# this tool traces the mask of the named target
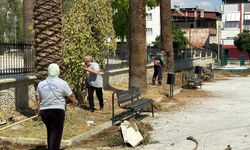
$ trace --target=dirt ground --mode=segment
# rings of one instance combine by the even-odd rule
[[[87,107],[85,104],[80,107],[72,108],[74,107],[69,107],[66,113],[66,117],[64,130],[63,139],[69,139],[76,135],[84,132],[90,130],[94,126],[88,126],[86,121],[94,121],[96,126],[97,126],[111,119],[111,96],[114,90],[120,90],[127,89],[127,84],[119,84],[121,85],[116,85],[104,91],[105,106],[105,110],[97,110],[93,113],[89,112]],[[198,100],[195,98],[204,97],[215,96],[208,92],[206,92],[201,89],[184,89],[176,96],[170,99],[168,96],[169,87],[166,83],[161,86],[148,86],[148,92],[141,97],[145,97],[154,99],[160,97],[162,98],[161,102],[155,104],[156,111],[175,111],[183,106],[187,105],[193,101]],[[46,135],[45,128],[42,122],[33,120],[21,124],[21,128],[17,130],[10,129],[0,132],[0,136],[15,137],[26,137],[39,138],[46,139]],[[97,147],[102,146],[117,146],[117,143],[119,143],[119,136],[117,133],[118,127],[114,126],[109,129],[104,131],[97,135],[92,137],[91,140],[85,141],[80,142],[85,145]],[[223,74],[216,74],[216,80],[226,80],[231,75]],[[22,113],[10,111],[3,114],[3,118],[12,115],[20,116]],[[174,89],[177,90],[181,88],[181,81],[180,74],[177,78],[177,83]],[[116,104],[115,109],[115,114],[122,113],[124,110],[119,109]],[[24,148],[13,144],[9,149],[13,148],[15,149],[20,148]],[[113,143],[110,143],[110,138],[114,137],[118,137]],[[4,143],[0,141],[0,145],[7,145],[11,145],[8,143]],[[146,127],[146,132],[150,131],[150,127]],[[106,132],[110,134],[108,137]],[[25,119],[29,116],[24,116]],[[97,102],[94,103],[98,106]],[[143,126],[148,126],[146,125],[140,125]],[[38,147],[34,149],[39,149]],[[39,131],[39,134],[36,132]],[[142,130],[144,129],[142,126]],[[12,122],[8,123],[11,124]]]

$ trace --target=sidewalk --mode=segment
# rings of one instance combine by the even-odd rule
[[[152,124],[154,129],[152,132],[153,139],[159,141],[159,143],[142,147],[139,149],[148,150],[154,149],[161,150],[184,150],[193,149],[196,145],[191,141],[187,141],[185,137],[191,136],[195,137],[199,142],[198,150],[224,150],[229,144],[233,149],[242,150],[250,150],[250,114],[249,110],[250,102],[250,97],[249,93],[250,85],[250,77],[238,77],[227,80],[222,80],[215,83],[205,83],[204,90],[213,92],[216,96],[204,101],[196,102],[191,106],[183,108],[181,111],[169,113],[162,113],[157,119],[148,122]],[[202,97],[199,99],[206,99],[206,97]]]

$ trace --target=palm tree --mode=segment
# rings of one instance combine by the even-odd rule
[[[146,16],[145,0],[129,0],[129,37],[128,35],[129,43],[129,87],[139,87],[143,93],[147,90],[147,86],[146,65],[146,36],[146,32],[145,34],[146,27],[145,14]]]
[[[35,39],[34,43],[35,43],[34,47],[36,52],[36,63],[35,61],[36,69],[36,75],[39,81],[40,80],[45,79],[47,75],[47,68],[50,63],[57,63],[61,68],[63,71],[63,61],[61,52],[62,42],[62,7],[61,0],[35,0],[34,3],[34,27],[35,33],[34,37]]]
[[[173,55],[174,57],[173,48],[172,30],[171,12],[171,0],[160,0],[160,10],[161,28],[161,46],[162,50],[167,50],[167,61],[168,71],[170,72],[174,72],[174,60]]]
[[[23,37],[23,41],[25,44],[29,44],[33,43],[34,39],[34,34],[31,29],[32,29],[33,25],[33,0],[23,0],[23,22],[23,30],[24,28]],[[29,49],[24,51],[24,67],[26,70],[27,72],[28,70],[34,67],[34,64],[30,64],[30,62],[34,62],[34,54],[33,50]]]
[[[27,44],[31,44],[34,38],[34,36],[32,32],[30,30],[33,25],[33,0],[23,0],[23,9],[24,25],[24,43]]]

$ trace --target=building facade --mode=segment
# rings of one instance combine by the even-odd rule
[[[217,12],[204,11],[203,9],[195,8],[175,8],[177,9],[172,9],[172,20],[173,24],[181,28],[181,30],[185,32],[186,33],[185,35],[188,40],[194,47],[203,48],[217,49],[217,46],[219,42],[218,30],[217,30],[220,23],[221,22],[217,20],[220,20],[221,14]],[[148,46],[153,44],[155,42],[155,38],[160,35],[160,9],[161,8],[157,7],[151,10],[147,8],[146,27],[147,42]]]
[[[225,54],[226,55],[231,58],[239,58],[242,54],[237,48],[234,44],[234,37],[236,36],[244,30],[249,30],[250,28],[250,0],[223,0],[222,2],[221,9],[222,15],[221,36],[221,44]],[[245,51],[244,55],[246,59],[250,59],[247,53]]]
[[[160,7],[156,7],[153,9],[146,8],[146,32],[147,46],[153,46],[154,41],[155,43],[155,38],[160,35]]]

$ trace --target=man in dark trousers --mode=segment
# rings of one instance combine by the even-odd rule
[[[166,62],[165,64],[164,59],[165,51],[162,50],[160,53],[160,55],[157,55],[154,59],[154,72],[152,81],[152,85],[155,85],[156,78],[158,77],[158,85],[161,85],[162,83],[162,75],[163,67],[166,66]]]
[[[98,99],[100,108],[102,110],[104,106],[103,93],[102,89],[103,87],[103,79],[100,73],[100,68],[99,64],[98,64],[92,60],[92,57],[88,56],[87,55],[84,59],[85,65],[83,69],[87,74],[86,82],[86,86],[88,90],[88,98],[90,110],[92,112],[94,112],[95,109],[94,104],[94,98],[93,96],[95,90],[96,94],[96,95]]]

